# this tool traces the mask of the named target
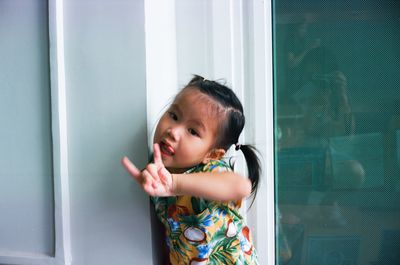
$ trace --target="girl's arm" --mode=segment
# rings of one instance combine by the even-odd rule
[[[136,166],[126,157],[122,159],[122,163],[127,171],[131,174],[143,189],[151,196],[165,196],[188,195],[199,197],[212,200],[225,201],[238,200],[248,196],[251,192],[251,184],[250,180],[239,175],[233,172],[216,172],[215,168],[213,172],[206,172],[186,174],[172,174],[167,170],[163,164],[158,144],[154,144],[154,163],[150,163],[143,171],[138,170]]]
[[[251,194],[251,184],[250,180],[233,172],[217,172],[203,172],[187,174],[172,174],[173,182],[173,193],[176,195],[188,195],[205,198],[210,200],[223,201],[240,200]]]

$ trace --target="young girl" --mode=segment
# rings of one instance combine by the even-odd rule
[[[245,123],[242,105],[232,90],[217,82],[208,80],[196,75],[177,95],[168,110],[162,116],[156,128],[154,139],[154,160],[141,172],[125,156],[122,161],[126,169],[152,198],[155,206],[156,213],[166,230],[166,241],[169,251],[169,257],[171,265],[182,264],[258,264],[249,229],[238,212],[242,199],[252,194],[256,194],[260,172],[259,161],[253,147],[237,143]],[[234,173],[231,167],[222,159],[225,153],[232,145],[243,152],[247,164],[249,179]]]

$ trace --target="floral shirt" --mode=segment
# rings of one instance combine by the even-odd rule
[[[213,264],[218,265],[222,264],[227,265],[233,264],[254,265],[258,264],[257,259],[256,251],[253,245],[249,228],[245,224],[243,219],[239,214],[240,202],[223,202],[211,201],[200,198],[184,195],[186,196],[166,197],[152,197],[157,215],[166,228],[166,242],[169,249],[169,257],[172,265],[204,265]],[[201,164],[187,171],[186,174],[197,172],[211,172],[216,168],[221,171],[227,170],[231,170],[227,163],[222,160],[214,160],[205,165]]]

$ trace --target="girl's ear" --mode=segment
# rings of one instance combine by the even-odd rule
[[[210,160],[217,160],[221,159],[224,155],[225,154],[225,150],[223,149],[213,149],[207,153],[202,162],[204,164],[206,164],[210,162]]]

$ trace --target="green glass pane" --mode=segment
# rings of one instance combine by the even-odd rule
[[[274,49],[274,89],[276,138],[275,170],[277,221],[277,264],[305,265],[400,265],[400,1],[380,1],[308,0],[304,1],[274,0],[273,5]]]

